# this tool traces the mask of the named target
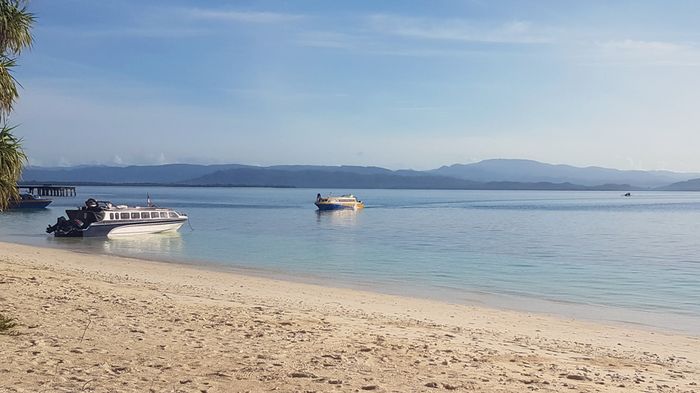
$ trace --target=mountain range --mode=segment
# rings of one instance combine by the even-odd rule
[[[456,164],[426,171],[396,170],[370,166],[279,165],[266,167],[235,164],[212,165],[176,164],[141,166],[130,166],[26,167],[23,173],[22,183],[124,184],[152,184],[192,186],[253,186],[276,187],[343,188],[459,189],[531,189],[554,190],[623,190],[646,189],[681,190],[700,190],[700,173],[684,173],[665,171],[622,170],[598,167],[580,167],[548,164],[530,160],[492,159],[469,164]]]

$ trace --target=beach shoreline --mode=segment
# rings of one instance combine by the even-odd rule
[[[53,250],[59,250],[87,255],[104,256],[184,266],[205,271],[227,273],[293,283],[316,285],[325,288],[346,289],[437,302],[530,314],[535,314],[557,318],[571,319],[660,332],[700,336],[700,316],[679,315],[675,313],[625,308],[617,306],[561,301],[523,295],[455,289],[451,291],[432,289],[419,291],[407,289],[400,285],[387,286],[382,283],[367,281],[351,281],[300,272],[295,273],[277,269],[239,265],[201,259],[183,259],[170,256],[150,255],[142,258],[126,253],[115,253],[89,248],[72,248],[64,244],[39,244],[28,242],[2,240],[0,244],[14,244]]]
[[[696,336],[537,314],[458,304],[275,279],[193,265],[153,261],[0,242],[0,313],[19,322],[12,335],[0,335],[5,358],[0,363],[0,391],[204,391],[418,391],[451,390],[510,391],[539,390],[548,391],[700,391],[700,338]]]

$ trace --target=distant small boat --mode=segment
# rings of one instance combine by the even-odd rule
[[[323,197],[318,193],[315,204],[320,211],[333,210],[356,210],[364,208],[363,202],[358,200],[353,194],[338,196],[331,196]]]
[[[12,201],[10,201],[9,208],[12,209],[41,209],[45,208],[52,203],[52,199],[45,199],[31,194],[25,193],[20,194],[20,199]]]
[[[632,196],[630,192],[625,193],[623,196],[626,197],[630,197]]]

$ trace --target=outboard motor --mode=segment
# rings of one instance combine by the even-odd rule
[[[56,224],[52,226],[48,226],[46,230],[47,233],[53,233],[57,237],[82,237],[82,232],[83,222],[76,219],[72,220],[68,220],[62,216],[57,219]]]

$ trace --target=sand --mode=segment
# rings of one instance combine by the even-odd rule
[[[0,335],[0,392],[363,392],[475,391],[494,392],[700,392],[700,339],[694,336],[530,314],[275,280],[174,264],[0,243],[0,313],[18,320],[11,334]]]

